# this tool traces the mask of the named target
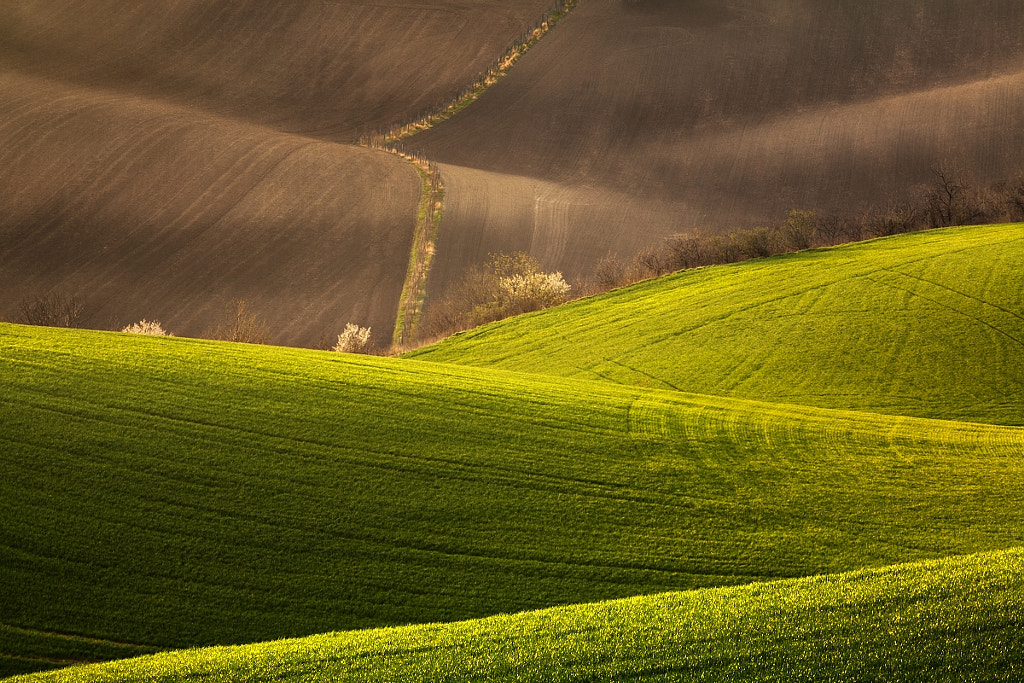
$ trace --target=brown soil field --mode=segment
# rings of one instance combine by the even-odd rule
[[[1024,6],[1007,0],[873,1],[734,0],[721,2],[654,0],[584,0],[502,80],[463,113],[408,141],[408,147],[441,163],[448,191],[432,292],[439,295],[467,264],[485,262],[488,251],[527,248],[546,266],[571,276],[585,274],[609,251],[625,257],[671,233],[697,228],[722,230],[778,220],[792,207],[850,214],[908,196],[930,181],[935,164],[955,165],[981,184],[1007,178],[1022,170],[1018,152],[1024,141]]]
[[[130,4],[115,0],[9,0],[0,8],[0,64],[22,71],[179,102],[224,115],[270,125],[277,129],[349,143],[360,133],[401,123],[440,104],[469,84],[548,9],[553,0],[408,0],[398,3],[364,0],[337,2],[294,2],[290,0],[158,0]]]
[[[447,100],[467,85],[543,14],[552,0],[532,0],[509,6],[496,0],[388,3],[176,0],[129,4],[107,0],[15,0],[0,7],[0,318],[16,319],[21,303],[58,290],[85,302],[84,326],[112,328],[147,318],[180,335],[201,335],[222,318],[227,301],[243,297],[267,323],[274,343],[315,346],[332,340],[348,321],[373,327],[375,344],[389,342],[409,257],[421,182],[411,166],[394,156],[351,146],[358,134],[404,122]]]
[[[175,335],[198,336],[220,320],[230,299],[244,298],[267,323],[274,343],[313,345],[340,332],[349,320],[374,327],[375,338],[385,344],[390,338],[409,255],[421,182],[413,169],[393,155],[273,131],[262,126],[202,114],[173,105],[5,73],[0,82],[0,186],[5,187],[0,235],[0,316],[17,317],[19,305],[55,288],[84,302],[84,326],[116,329],[143,318],[160,321]]]

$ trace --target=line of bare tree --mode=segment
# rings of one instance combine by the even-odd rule
[[[573,282],[572,298],[598,294],[619,287],[680,270],[734,262],[948,226],[1024,221],[1024,172],[1011,181],[981,188],[969,182],[964,173],[944,165],[933,168],[933,181],[909,199],[845,215],[792,209],[784,220],[776,225],[723,232],[697,229],[668,237],[661,245],[641,251],[629,260],[610,255],[599,261],[591,275]],[[481,324],[558,303],[569,298],[528,300],[514,307],[499,304],[497,283],[513,263],[516,268],[539,272],[539,266],[523,254],[493,255],[488,266],[470,268],[462,279],[427,307],[421,325],[420,345]]]
[[[805,210],[791,210],[783,222],[772,226],[730,231],[726,233],[697,230],[673,235],[657,247],[644,250],[628,261],[609,256],[599,262],[591,278],[581,283],[577,293],[589,295],[679,270],[731,263],[819,247],[833,246],[904,233],[952,226],[1024,221],[1024,172],[1012,180],[985,187],[979,187],[969,182],[963,172],[947,167],[935,167],[933,171],[933,182],[908,199],[866,209],[855,214],[823,213]]]

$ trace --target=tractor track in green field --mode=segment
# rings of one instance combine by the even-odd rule
[[[894,289],[930,302],[953,312],[960,316],[972,320],[980,325],[984,326],[1005,337],[1020,346],[1024,347],[1024,342],[989,322],[962,310],[950,304],[928,296],[917,291],[896,285],[892,283],[874,279],[869,277],[871,281],[877,284]],[[951,288],[944,288],[966,299],[970,298]],[[893,271],[885,271],[897,276],[910,277],[904,274]],[[1020,316],[1014,316],[1023,320]]]
[[[866,609],[907,616],[902,577],[943,571],[950,581],[927,584],[928,627],[972,636],[975,620],[1009,643],[1017,583],[993,587],[990,579],[1021,563],[1019,553],[995,553],[1020,545],[1024,516],[1024,426],[1006,425],[1016,413],[1020,347],[959,311],[995,318],[1015,338],[1018,252],[1003,248],[1024,226],[995,226],[903,238],[676,275],[483,328],[403,359],[0,324],[0,364],[6,387],[0,402],[0,515],[5,521],[0,567],[17,592],[0,595],[5,620],[41,631],[0,629],[1,666],[7,671],[131,656],[150,646],[129,645],[135,633],[162,647],[273,640],[290,634],[351,631],[294,643],[349,642],[375,625],[432,624],[380,632],[386,639],[455,632],[494,622],[460,621],[506,612],[514,625],[561,618],[531,610],[576,602],[560,615],[585,615],[567,643],[579,646],[578,633],[598,633],[608,599],[689,590],[675,598],[637,598],[658,611],[664,599],[720,604],[745,605],[756,625],[797,594],[794,629],[822,617],[805,643],[815,653],[822,636],[863,638],[874,653],[888,647],[860,625]],[[754,387],[769,376],[771,399],[694,392],[690,383],[707,375]],[[191,651],[167,655],[188,669],[197,657],[216,669],[238,652],[257,661],[266,646]],[[615,679],[665,668],[667,654],[648,650],[646,631],[636,631],[637,655],[652,661],[633,669],[627,656]],[[299,672],[284,674],[280,658],[261,662],[252,677],[301,678],[330,665],[298,654]],[[833,615],[816,612],[821,586],[841,586],[824,604],[845,605],[852,630],[834,629]],[[108,665],[127,676],[169,660],[158,658]],[[970,420],[949,418],[945,408],[958,396],[970,399]],[[625,643],[626,622],[598,641]],[[664,613],[667,634],[679,633],[680,616]],[[80,641],[61,633],[97,633],[111,640]],[[788,382],[801,386],[800,402],[781,392]],[[911,259],[926,278],[898,272]],[[457,658],[468,645],[430,650]],[[717,624],[717,607],[700,616],[700,623]],[[965,241],[985,248],[950,255]],[[487,360],[488,349],[514,371]],[[975,593],[948,590],[958,580]],[[900,375],[908,353],[916,364]]]

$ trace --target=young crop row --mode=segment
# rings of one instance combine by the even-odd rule
[[[827,407],[1020,425],[1024,411],[1024,279],[1024,224],[931,231],[726,266],[686,271],[538,313],[491,324],[409,354],[420,359],[612,381],[623,384]]]
[[[4,325],[0,327],[0,364],[6,385],[0,404],[2,450],[0,580],[20,588],[0,595],[0,611],[10,626],[161,647],[248,642],[348,628],[452,620],[664,591],[816,574],[1016,545],[1024,519],[1024,436],[1020,429],[816,410],[412,361],[201,341]]]
[[[1024,641],[1024,553],[1014,550],[844,574],[734,588],[702,590],[567,607],[466,622],[329,634],[294,640],[176,652],[89,667],[77,667],[32,679],[52,683],[115,681],[268,681],[545,681],[613,680],[680,681],[811,681],[866,680],[908,681],[1019,680],[1024,668],[1018,656]]]

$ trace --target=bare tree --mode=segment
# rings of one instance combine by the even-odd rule
[[[206,335],[211,338],[217,340],[261,344],[269,344],[269,330],[266,323],[253,312],[248,302],[241,299],[233,299],[226,307],[222,323]]]
[[[798,251],[807,249],[811,247],[815,238],[816,220],[814,211],[790,210],[780,230],[785,251]]]
[[[20,315],[16,321],[23,324],[70,328],[79,327],[79,322],[84,306],[80,300],[74,295],[69,296],[61,292],[55,292],[33,300],[24,300],[20,306]]]
[[[979,194],[973,190],[962,174],[945,166],[936,166],[933,170],[935,180],[933,186],[927,193],[926,198],[932,227],[943,227],[959,225],[970,225],[984,222],[985,216]]]

